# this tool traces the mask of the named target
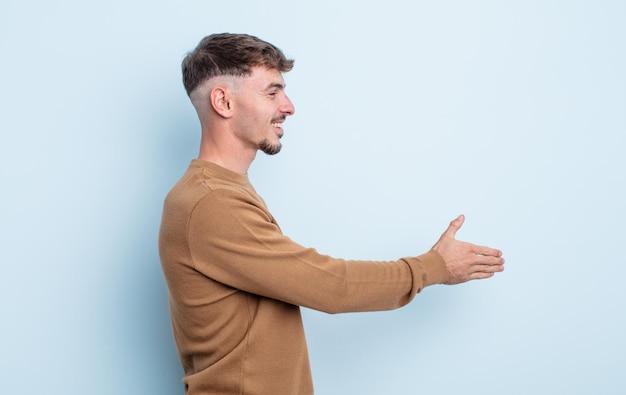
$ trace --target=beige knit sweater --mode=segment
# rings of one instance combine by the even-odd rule
[[[245,175],[241,175],[205,161],[193,160],[185,174],[169,193],[165,201],[159,240],[159,249],[163,271],[168,285],[173,332],[185,376],[183,380],[186,394],[241,394],[252,395],[313,394],[313,387],[299,305],[330,313],[387,310],[404,306],[427,285],[443,282],[447,274],[441,257],[432,250],[424,255],[387,262],[353,261],[332,258],[300,245],[283,235],[277,223]]]

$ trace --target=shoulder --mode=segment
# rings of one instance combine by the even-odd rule
[[[214,176],[201,167],[191,166],[186,172],[170,190],[165,199],[165,207],[173,207],[184,208],[186,212],[191,212],[195,207],[201,204],[205,205],[211,202],[234,202],[244,200],[254,200],[255,193],[253,188],[248,184],[238,180],[237,182],[219,177]]]
[[[210,219],[216,222],[248,221],[255,219],[272,222],[273,218],[260,198],[245,188],[233,186],[216,185],[208,187],[203,194],[195,201],[190,216],[196,219],[202,220]]]

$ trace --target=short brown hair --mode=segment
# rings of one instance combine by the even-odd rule
[[[204,81],[214,77],[227,75],[234,76],[246,76],[252,74],[252,67],[263,66],[283,72],[289,72],[293,67],[294,61],[286,58],[282,51],[275,46],[252,35],[242,34],[221,33],[210,35],[201,40],[197,47],[186,55],[182,63],[183,84],[188,95]]]

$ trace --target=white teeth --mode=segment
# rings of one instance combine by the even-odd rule
[[[273,123],[272,126],[275,127],[281,127],[282,125],[282,123]]]

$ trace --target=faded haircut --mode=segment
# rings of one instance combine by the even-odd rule
[[[288,72],[293,68],[294,60],[286,58],[279,48],[252,35],[242,34],[221,33],[210,35],[201,40],[197,47],[186,55],[182,63],[183,83],[188,96],[206,80],[219,76],[236,76],[241,77],[250,75],[254,67],[263,66],[283,72]]]

